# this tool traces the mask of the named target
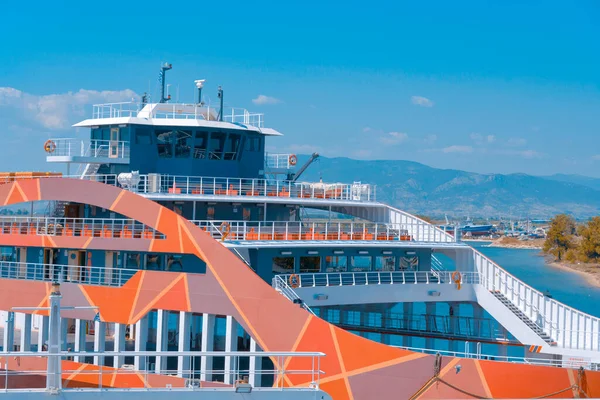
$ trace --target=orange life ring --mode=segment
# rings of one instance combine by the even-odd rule
[[[44,150],[48,153],[52,153],[56,150],[56,146],[55,142],[51,140],[47,140],[44,144]]]
[[[221,241],[224,241],[228,236],[231,230],[230,224],[227,222],[223,222],[220,226],[220,228],[219,228],[222,235]]]
[[[300,285],[299,286],[300,279],[299,275],[295,274],[291,274],[288,279],[288,280],[290,287],[294,288],[298,288]]]
[[[458,271],[454,271],[451,276],[452,279],[457,286],[457,290],[460,290],[461,288],[462,276],[460,272]]]
[[[291,155],[290,155],[288,160],[290,165],[293,166],[295,166],[297,163],[297,156],[293,154]]]

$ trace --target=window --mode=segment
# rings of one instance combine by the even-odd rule
[[[300,273],[316,273],[320,272],[321,257],[317,256],[304,256],[300,258]]]
[[[146,259],[146,270],[162,270],[162,258],[163,260],[162,254],[147,254]]]
[[[207,132],[201,132],[197,131],[195,135],[195,142],[194,149],[193,158],[198,159],[202,159],[206,158],[207,142]]]
[[[135,131],[135,136],[136,144],[143,145],[151,145],[152,143],[152,138],[151,136],[152,132],[150,129],[142,128],[137,128]]]
[[[405,271],[416,271],[418,270],[419,262],[419,258],[416,256],[406,256],[400,258],[400,270]]]
[[[325,256],[325,272],[343,272],[347,271],[347,266],[348,256]]]
[[[173,131],[161,130],[156,130],[155,136],[156,134],[158,154],[159,158],[172,158],[173,152],[172,146],[174,133]]]
[[[140,253],[126,253],[125,260],[125,268],[130,268],[139,269],[140,267]]]
[[[224,155],[224,159],[227,160],[232,160],[236,159],[236,155],[239,149],[240,139],[240,135],[238,134],[229,134],[226,150]]]
[[[192,136],[191,132],[187,131],[181,131],[177,130],[179,131],[175,131],[175,158],[188,158],[190,154],[191,150],[191,146]]]
[[[369,271],[371,270],[372,262],[372,257],[368,256],[351,256],[351,262],[350,271],[357,272],[365,271]]]
[[[226,135],[222,133],[211,133],[210,144],[209,155],[209,159],[215,159],[220,160],[224,149]]]
[[[207,220],[214,220],[215,214],[215,208],[213,206],[209,206],[207,209]]]
[[[394,256],[378,256],[380,257],[376,257],[376,259],[375,270],[380,271],[394,271],[395,269],[396,260]]]
[[[272,270],[273,274],[289,274],[294,273],[294,257],[274,257],[273,259]]]

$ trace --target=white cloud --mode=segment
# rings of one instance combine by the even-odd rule
[[[600,154],[596,155],[595,155],[591,157],[593,161],[594,160],[600,160]]]
[[[81,89],[76,92],[70,92],[62,94],[53,94],[40,96],[26,93],[10,87],[0,87],[0,118],[9,118],[13,121],[21,119],[23,124],[30,125],[32,120],[36,122],[45,128],[54,130],[67,128],[72,124],[91,115],[91,104],[100,103],[122,102],[134,100],[138,98],[137,94],[129,89],[118,91],[98,91]],[[8,110],[7,116],[4,114],[3,110]]]
[[[281,103],[281,100],[274,97],[267,96],[262,94],[259,94],[257,98],[253,99],[252,100],[253,103],[257,105],[272,105],[276,104]]]
[[[494,135],[483,135],[479,133],[472,133],[471,132],[470,137],[477,145],[483,145],[487,143],[488,144],[495,142],[496,138]]]
[[[526,145],[527,144],[527,140],[523,138],[509,138],[507,142],[507,145],[511,147],[521,147]]]
[[[368,127],[364,127],[362,130],[362,132],[367,133],[372,131],[372,128],[367,126]]]
[[[453,145],[440,150],[444,153],[472,153],[473,151],[473,147],[469,146],[459,145]]]
[[[390,132],[385,136],[384,136],[379,139],[383,144],[392,145],[398,144],[403,142],[407,140],[409,136],[405,133],[397,132]]]
[[[420,96],[412,96],[411,99],[412,104],[424,107],[433,107],[435,103],[431,100],[427,98]]]

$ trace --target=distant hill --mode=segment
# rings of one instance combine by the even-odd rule
[[[584,176],[579,175],[559,174],[548,176],[543,176],[543,178],[557,181],[577,184],[589,187],[596,190],[600,190],[600,179]]]
[[[321,157],[305,173],[300,180],[316,181],[322,176],[324,182],[339,182],[350,183],[356,181],[377,185],[377,199],[413,213],[424,214],[435,217],[443,217],[446,213],[454,218],[467,216],[476,217],[549,217],[559,213],[567,212],[578,218],[583,218],[600,214],[600,180],[578,176],[558,175],[551,177],[539,177],[522,174],[481,174],[449,169],[437,169],[416,162],[397,160],[377,160],[369,161],[344,158],[331,158]],[[300,166],[308,159],[308,155],[300,155],[298,161]]]

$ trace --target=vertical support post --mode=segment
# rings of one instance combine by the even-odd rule
[[[86,351],[86,329],[87,321],[79,319],[75,319],[75,326],[74,351],[77,353]],[[84,357],[83,357],[77,355],[73,358],[75,362],[84,362]]]
[[[411,326],[411,322],[413,317],[414,304],[406,302],[403,305],[403,325],[405,330],[409,330]],[[412,338],[409,334],[403,337],[403,346],[408,347],[412,347]]]
[[[31,341],[32,319],[32,314],[24,314],[24,320],[23,325],[21,330],[20,345],[20,351],[23,352],[27,351],[27,352],[31,351]]]
[[[68,343],[67,344],[68,334],[68,320],[65,318],[61,317],[60,332],[60,342],[61,346],[60,346],[62,351],[67,351],[67,347]]]
[[[238,324],[232,316],[226,316],[226,334],[225,351],[230,352],[237,351],[238,346],[238,337],[237,330]],[[234,357],[226,356],[225,359],[225,376],[224,383],[229,384],[233,384],[237,376],[236,366],[234,362],[235,361]]]
[[[106,323],[102,321],[95,321],[94,344],[94,352],[98,353],[105,351],[106,327]],[[96,365],[100,365],[101,362],[104,363],[104,359],[99,356],[94,356],[94,361],[92,362]]]
[[[214,351],[214,335],[215,319],[215,315],[211,314],[203,313],[202,330],[202,352]],[[201,361],[201,380],[206,381],[212,381],[213,357],[211,356],[202,356]]]
[[[47,379],[46,386],[46,390],[59,391],[62,387],[62,377],[60,351],[61,329],[61,324],[60,305],[62,296],[60,292],[60,285],[55,282],[52,286],[52,291],[49,296],[50,314],[49,320],[48,351],[49,356],[47,362],[47,370],[46,375]]]
[[[157,312],[157,328],[156,351],[159,352],[168,350],[168,321],[169,313],[168,311],[159,309]],[[157,374],[165,373],[167,364],[167,357],[163,356],[156,356],[155,369]]]
[[[146,351],[147,340],[148,334],[148,316],[146,315],[136,322],[136,326],[135,349],[136,352]],[[147,369],[147,358],[143,356],[135,356],[134,365],[135,369],[142,371]]]
[[[3,348],[3,352],[9,352],[13,351],[14,345],[14,323],[15,313],[11,311],[8,311],[4,326]]]
[[[47,316],[40,316],[40,322],[38,330],[38,352],[44,351],[43,350],[45,345],[48,340],[49,324],[49,317]]]
[[[436,313],[437,304],[434,302],[426,302],[426,331],[431,332],[434,328],[433,323]],[[433,338],[427,337],[426,340],[426,349],[433,349]]]
[[[253,357],[250,357],[249,364],[249,383],[254,387],[260,387],[262,383],[262,375],[260,371],[262,371],[262,358],[257,356]],[[251,338],[250,343],[250,352],[257,352],[262,351],[254,339],[255,338]]]
[[[114,332],[114,351],[120,353],[125,350],[125,337],[127,326],[126,324],[115,323]],[[113,367],[119,368],[123,365],[124,361],[124,356],[114,356]]]
[[[190,333],[191,317],[191,313],[183,311],[181,311],[179,316],[179,320],[178,351],[190,351]],[[190,356],[178,356],[178,377],[186,378],[190,376]]]

